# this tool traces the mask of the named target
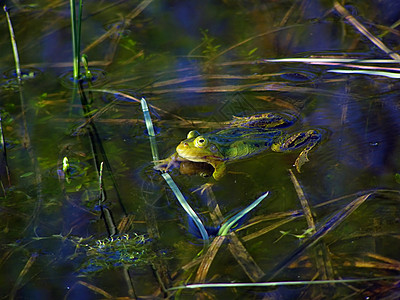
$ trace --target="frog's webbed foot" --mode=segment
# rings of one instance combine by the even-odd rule
[[[167,158],[162,160],[155,161],[153,162],[158,164],[153,167],[156,170],[164,172],[166,172],[172,168],[178,167],[180,163],[181,160],[178,158],[180,158],[177,153],[174,153],[174,154]]]
[[[159,171],[166,172],[170,169],[174,162],[167,159],[162,159],[164,160],[153,161],[156,165],[152,168]]]
[[[303,150],[299,155],[295,161],[294,165],[299,174],[300,172],[301,174],[301,168],[305,163],[309,161],[308,156],[308,151]]]
[[[321,139],[321,135],[318,131],[314,130],[308,130],[308,131],[302,134],[302,138],[300,140],[300,144],[304,145],[305,144],[307,145],[306,146],[301,152],[297,158],[294,165],[295,165],[296,169],[299,173],[301,172],[301,168],[305,163],[309,161],[308,154],[319,142]]]
[[[309,161],[308,157],[308,153],[318,144],[321,139],[321,133],[316,130],[310,130],[303,132],[299,132],[295,134],[290,136],[279,143],[271,146],[271,150],[278,152],[282,152],[295,150],[300,148],[304,148],[299,155],[295,161],[294,165],[299,173],[301,172],[301,168],[305,163]]]

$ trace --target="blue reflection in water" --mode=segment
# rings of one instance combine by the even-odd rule
[[[381,175],[386,172],[393,172],[395,164],[396,154],[399,149],[400,124],[398,122],[398,101],[395,95],[388,95],[383,99],[376,99],[377,101],[371,97],[359,98],[352,98],[351,91],[344,92],[340,89],[336,96],[329,99],[324,99],[324,104],[308,118],[312,119],[310,122],[319,126],[329,128],[332,132],[330,139],[332,149],[328,155],[335,159],[340,164],[348,168],[354,168],[358,170],[365,170],[372,172],[376,175]],[[370,87],[370,95],[374,95],[373,85],[372,88],[368,82],[364,82],[366,89]]]

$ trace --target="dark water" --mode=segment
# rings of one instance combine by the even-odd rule
[[[19,86],[15,74],[15,65],[6,19],[2,18],[0,49],[0,108],[6,153],[1,159],[0,220],[0,299],[33,299],[174,298],[307,299],[349,298],[354,299],[399,298],[399,235],[400,165],[399,80],[371,74],[338,74],[327,71],[345,67],[297,62],[267,62],[272,58],[344,57],[391,59],[352,26],[334,9],[331,1],[239,1],[84,1],[81,43],[94,76],[93,83],[83,83],[84,96],[93,102],[89,108],[92,122],[88,125],[72,81],[72,53],[69,4],[64,1],[41,1],[34,4],[8,3],[23,73],[23,85]],[[153,170],[151,150],[140,104],[123,95],[147,99],[156,131],[156,140],[161,158],[166,158],[191,129],[204,133],[214,130],[233,117],[272,111],[298,115],[298,121],[283,133],[291,133],[308,129],[319,129],[323,134],[320,144],[309,153],[309,160],[299,174],[292,166],[299,152],[264,154],[228,165],[228,173],[212,187],[212,194],[194,191],[213,179],[179,174],[177,169],[170,172],[183,194],[209,230],[211,247],[204,249],[199,233],[159,174]],[[386,32],[400,18],[400,5],[395,1],[353,1],[346,9],[394,51],[398,51],[399,33],[395,27]],[[268,287],[234,287],[173,290],[169,288],[194,283],[243,283],[277,281],[339,280],[356,278],[356,282]],[[268,190],[271,194],[240,222],[234,233],[218,244],[215,236],[219,224],[247,206]],[[309,227],[295,185],[297,179],[312,213],[317,232],[304,234]],[[99,163],[104,161],[103,194],[99,192]],[[69,160],[67,179],[62,171],[64,156]],[[373,65],[377,67],[397,68],[394,63]]]

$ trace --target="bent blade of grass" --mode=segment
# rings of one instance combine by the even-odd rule
[[[268,191],[262,195],[251,204],[240,212],[232,217],[222,226],[221,227],[218,233],[218,235],[227,235],[230,229],[244,216],[253,209],[265,198],[269,195],[269,191]]]
[[[169,186],[177,199],[183,208],[187,213],[193,220],[198,228],[202,237],[206,246],[209,242],[208,234],[205,228],[200,219],[195,212],[190,206],[187,202],[182,193],[171,177],[168,173],[162,173],[162,176]],[[152,122],[148,107],[146,100],[142,97],[141,102],[142,110],[143,112],[147,130],[149,135],[150,143],[153,159],[154,165],[159,160],[158,149],[156,144],[154,128]]]

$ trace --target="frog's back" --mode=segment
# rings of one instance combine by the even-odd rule
[[[211,142],[218,146],[220,152],[223,156],[225,161],[230,161],[244,159],[260,153],[270,148],[275,138],[282,133],[278,131],[270,131],[259,128],[242,128],[239,127],[233,128],[224,129],[208,134],[208,137]]]
[[[284,128],[288,127],[292,125],[297,121],[297,117],[295,115],[287,113],[280,113],[270,112],[268,113],[264,113],[250,116],[242,117],[235,117],[228,125],[231,127],[254,128],[261,128],[265,130],[271,130]]]

